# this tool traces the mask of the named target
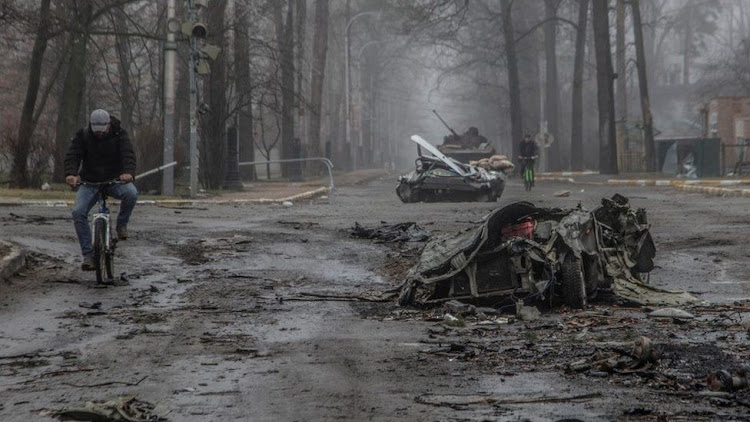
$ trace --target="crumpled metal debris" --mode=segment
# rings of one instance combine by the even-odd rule
[[[617,194],[610,198],[603,198],[600,206],[590,212],[580,206],[567,210],[537,207],[527,202],[519,202],[494,210],[477,226],[454,235],[433,238],[426,244],[419,260],[408,273],[399,298],[400,304],[424,305],[452,299],[473,300],[485,297],[510,296],[544,299],[556,296],[573,308],[584,308],[599,288],[610,288],[620,298],[641,305],[676,306],[696,301],[695,297],[687,293],[663,290],[644,283],[641,276],[654,268],[655,245],[650,233],[645,210],[631,208],[627,197]]]
[[[370,239],[374,239],[380,242],[421,242],[430,239],[430,232],[424,229],[415,222],[407,222],[390,225],[384,224],[379,227],[373,228],[366,228],[356,222],[350,233],[354,237]]]
[[[621,349],[616,349],[608,352],[602,351],[596,353],[589,358],[573,362],[567,365],[567,369],[573,372],[596,371],[604,373],[628,373],[650,369],[658,360],[658,355],[650,339],[644,336],[640,336],[634,342],[631,350]]]
[[[155,414],[155,405],[146,401],[140,400],[132,396],[126,396],[103,402],[87,402],[59,410],[47,410],[42,412],[42,416],[53,417],[63,420],[105,422],[144,422],[167,421],[168,419]]]

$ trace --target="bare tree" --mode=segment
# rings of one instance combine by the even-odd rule
[[[510,0],[502,0],[501,4],[502,10],[503,33],[505,44],[505,50],[507,70],[510,105],[511,128],[513,148],[513,158],[517,157],[520,153],[519,148],[519,143],[523,135],[522,108],[519,76],[518,71],[518,65],[516,53],[515,35],[512,14],[512,8],[513,2]]]
[[[284,4],[281,0],[274,2],[274,20],[276,31],[280,65],[280,87],[282,95],[281,140],[281,159],[297,158],[294,155],[294,145],[295,141],[294,130],[294,118],[293,114],[295,101],[294,40],[294,8],[295,0],[286,0],[286,15],[284,18]],[[294,166],[282,165],[282,176],[287,177],[297,177],[293,173]]]
[[[328,43],[329,0],[316,0],[315,5],[315,23],[313,39],[310,103],[310,117],[308,131],[309,152],[311,156],[320,156],[320,144],[323,92],[323,87],[325,79],[325,73]]]
[[[42,0],[38,25],[29,68],[29,79],[20,122],[16,149],[10,176],[14,186],[23,187],[28,187],[30,182],[27,171],[27,164],[31,147],[31,138],[33,133],[34,119],[34,113],[41,81],[41,77],[44,54],[47,47],[50,9],[50,0]]]
[[[627,132],[626,128],[627,116],[627,82],[626,71],[625,20],[626,15],[625,4],[625,0],[616,0],[615,51],[617,71],[616,78],[617,83],[616,88],[616,140],[618,157],[621,161],[627,145]]]
[[[545,18],[547,22],[544,25],[545,65],[546,66],[545,91],[545,117],[548,123],[547,129],[549,133],[558,139],[546,150],[549,157],[549,165],[551,170],[559,170],[562,166],[560,154],[561,150],[560,145],[562,138],[559,132],[559,91],[557,61],[556,36],[557,24],[557,12],[558,0],[545,0]]]
[[[201,120],[202,126],[200,153],[200,178],[204,187],[212,189],[220,187],[224,179],[224,173],[226,169],[226,127],[228,115],[226,65],[226,54],[221,54],[212,62],[211,69],[205,88],[208,106]],[[213,0],[209,3],[207,24],[212,30],[209,34],[208,41],[222,47],[222,51],[226,51],[225,18],[227,0]]]
[[[83,99],[87,76],[86,67],[90,28],[93,12],[93,4],[89,2],[84,2],[79,6],[74,4],[68,11],[74,26],[70,30],[67,41],[70,45],[66,74],[60,99],[58,110],[55,144],[54,163],[55,172],[53,180],[60,182],[65,177],[61,170],[64,166],[64,155],[69,143],[69,139],[84,120],[82,111]]]
[[[250,39],[248,15],[249,11],[245,1],[238,1],[234,4],[236,8],[235,21],[234,58],[235,74],[235,88],[237,95],[238,111],[238,120],[239,152],[240,160],[244,162],[250,162],[255,160],[255,147],[253,127],[252,102],[252,96],[253,92],[250,71]],[[255,176],[255,166],[250,166],[241,172],[244,177],[253,180]]]
[[[575,52],[573,76],[572,93],[571,134],[571,166],[572,170],[583,170],[583,77],[586,37],[586,30],[588,18],[588,10],[589,0],[579,0],[579,5],[575,46]]]
[[[642,27],[639,0],[631,0],[635,44],[636,48],[636,60],[639,82],[639,89],[640,93],[644,135],[646,170],[651,172],[656,170],[655,146],[653,128],[653,117],[651,111],[648,88],[647,65],[645,58]]]
[[[596,53],[597,75],[597,88],[600,152],[599,169],[602,174],[618,174],[617,161],[616,138],[614,122],[614,105],[613,72],[611,54],[608,9],[608,1],[593,1],[593,17],[594,39]]]

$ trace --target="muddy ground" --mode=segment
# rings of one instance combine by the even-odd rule
[[[124,285],[98,288],[92,273],[81,273],[74,232],[67,208],[25,206],[0,208],[0,237],[22,244],[31,252],[28,268],[0,288],[0,421],[56,420],[47,414],[83,401],[103,401],[129,394],[157,405],[155,412],[174,421],[482,420],[551,421],[750,420],[750,393],[714,393],[707,389],[706,375],[717,370],[736,371],[749,361],[748,322],[750,314],[750,203],[747,199],[710,197],[662,188],[621,188],[541,184],[528,194],[514,181],[497,204],[460,203],[403,204],[396,198],[394,179],[340,188],[331,199],[283,206],[139,206],[130,225],[131,238],[119,244],[116,264]],[[486,310],[480,315],[443,309],[421,310],[398,308],[393,301],[371,302],[376,295],[399,284],[422,244],[392,245],[351,238],[347,230],[356,222],[368,226],[414,220],[435,233],[466,229],[493,208],[522,198],[543,206],[571,207],[580,202],[591,208],[616,191],[630,197],[634,206],[647,208],[658,250],[651,284],[694,292],[703,302],[686,309],[698,317],[687,321],[648,318],[647,310],[604,298],[582,312],[557,306],[532,323],[515,320],[512,309]],[[645,335],[656,345],[658,361],[632,369],[605,369],[600,363],[610,357],[625,359],[635,339]],[[444,313],[453,312],[460,320],[449,325],[444,322]],[[571,189],[571,197],[557,199],[552,192]]]

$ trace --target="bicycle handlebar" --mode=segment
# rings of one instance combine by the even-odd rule
[[[124,184],[126,183],[118,179],[114,179],[112,180],[100,182],[89,182],[81,180],[78,181],[77,185],[98,186],[104,186],[114,184]]]

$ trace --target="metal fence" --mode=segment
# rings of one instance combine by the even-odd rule
[[[750,175],[750,139],[749,139],[737,144],[722,144],[721,149],[721,175],[745,176]]]

